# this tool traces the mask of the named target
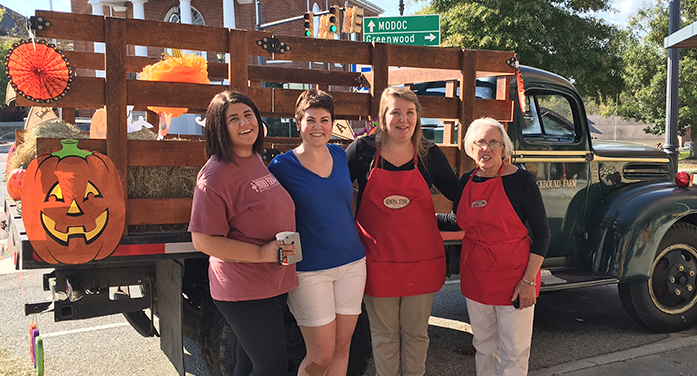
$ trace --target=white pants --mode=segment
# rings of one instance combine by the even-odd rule
[[[523,309],[516,309],[512,306],[499,306],[482,304],[467,298],[467,308],[473,331],[473,344],[476,350],[475,357],[477,376],[522,376],[527,375],[531,344],[534,314],[534,307]]]

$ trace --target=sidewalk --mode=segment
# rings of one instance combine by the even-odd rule
[[[672,333],[669,338],[663,341],[614,353],[581,360],[529,372],[528,376],[549,376],[553,375],[574,376],[611,376],[622,375],[645,376],[678,376],[697,376],[697,335],[685,336],[678,333]]]

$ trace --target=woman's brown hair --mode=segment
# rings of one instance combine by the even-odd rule
[[[295,120],[299,127],[301,121],[307,109],[314,108],[321,108],[327,110],[330,114],[332,123],[334,120],[334,108],[335,110],[333,99],[331,95],[324,91],[316,89],[309,89],[300,94],[296,101],[295,112]]]

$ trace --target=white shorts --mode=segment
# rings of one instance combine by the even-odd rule
[[[359,315],[361,311],[361,305],[364,293],[366,277],[366,266],[365,257],[354,262],[334,268],[324,270],[304,272],[297,272],[299,286],[290,292],[288,298],[288,305],[299,326],[314,327],[326,325],[335,320],[336,314],[349,315]]]

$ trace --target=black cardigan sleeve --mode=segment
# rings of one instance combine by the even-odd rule
[[[445,197],[452,201],[459,197],[457,189],[458,185],[458,179],[444,153],[438,146],[434,145],[429,149],[428,158],[428,163],[426,167],[429,171],[433,179],[433,183]]]

